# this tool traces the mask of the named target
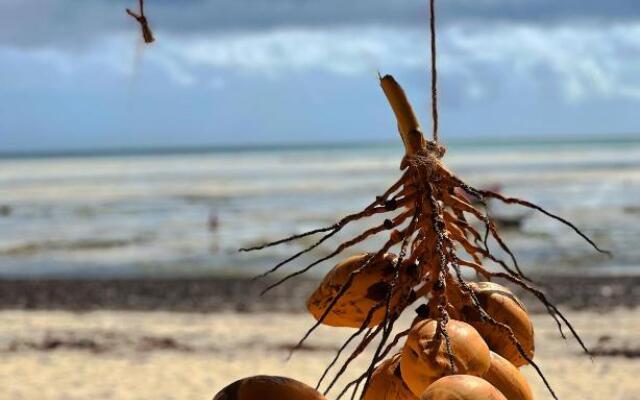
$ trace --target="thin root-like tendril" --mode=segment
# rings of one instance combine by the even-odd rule
[[[511,276],[497,272],[492,273],[493,276],[505,279],[521,287],[538,298],[545,306],[559,318],[563,321],[583,350],[587,355],[592,356],[590,352],[580,336],[567,318],[560,312],[556,306],[547,299],[545,294],[539,290],[529,285],[516,277]]]
[[[261,294],[264,294],[275,287],[296,276],[303,274],[315,266],[334,257],[350,247],[365,240],[369,237],[381,232],[397,226],[402,223],[407,216],[406,213],[400,215],[390,226],[386,221],[378,226],[369,229],[352,239],[341,244],[338,248],[328,255],[317,260],[308,265],[304,268],[287,275],[264,289]]]
[[[399,316],[396,312],[391,316],[391,300],[395,286],[399,279],[400,271],[400,267],[406,255],[406,250],[410,240],[411,234],[404,237],[396,263],[395,268],[395,276],[386,295],[386,306],[384,322],[384,328],[382,337],[375,352],[371,363],[367,372],[367,377],[363,389],[364,393],[367,390],[375,364],[381,359],[380,355],[387,340],[392,331],[395,322]],[[408,232],[413,232],[415,228],[417,219],[420,214],[420,206],[418,205],[415,210],[411,221],[408,228]]]
[[[459,267],[456,263],[452,263],[458,281],[464,293],[466,293],[471,299],[473,305],[480,314],[482,319],[506,332],[512,342],[516,347],[519,353],[536,371],[549,391],[556,400],[559,400],[541,369],[528,355],[516,337],[511,327],[503,323],[497,321],[487,313],[481,305],[478,299],[473,291],[463,278]]]
[[[393,210],[394,208],[385,203],[389,195],[396,191],[402,185],[403,179],[401,178],[382,195],[376,197],[375,201],[369,204],[363,211],[345,216],[333,225],[312,230],[299,234],[295,234],[285,238],[255,246],[246,248],[240,248],[239,252],[247,252],[259,250],[269,247],[275,246],[319,233],[335,230],[334,234],[351,222],[380,212]],[[385,207],[374,211],[374,208],[379,205],[384,205]]]
[[[366,336],[360,344],[348,358],[343,364],[338,372],[324,391],[324,395],[328,394],[338,380],[343,374],[352,361],[359,355],[361,354],[364,349],[384,328],[384,324],[379,324],[370,335]]]
[[[552,213],[537,205],[528,201],[510,197],[506,197],[500,194],[486,190],[478,190],[479,193],[485,196],[495,198],[507,204],[516,204],[536,210],[560,222],[569,227],[586,241],[597,251],[607,255],[612,256],[612,251],[601,249],[598,245],[571,222],[557,215]]]
[[[316,329],[321,325],[333,309],[333,308],[351,286],[352,283],[356,275],[362,272],[373,260],[382,255],[395,243],[390,239],[385,246],[377,253],[370,256],[363,264],[363,265],[350,273],[347,279],[335,296],[313,326],[305,333],[291,352],[292,353],[296,350],[301,347],[304,342],[311,334]]]
[[[330,370],[336,363],[339,359],[342,353],[350,343],[352,341],[359,336],[363,332],[366,330],[375,312],[382,306],[382,302],[379,302],[371,308],[361,326],[361,327],[346,340],[336,353],[336,355],[325,369],[323,373],[317,382],[316,389],[320,389],[319,388],[322,382]]]
[[[247,252],[259,250],[299,239],[319,233],[321,233],[338,229],[339,225],[335,224],[330,226],[326,227],[319,228],[299,234],[295,234],[285,238],[275,241],[251,247],[245,248],[241,248],[237,251],[243,252]]]

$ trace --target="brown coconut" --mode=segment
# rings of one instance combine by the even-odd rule
[[[386,360],[376,368],[372,375],[367,389],[362,400],[417,400],[417,398],[409,389],[403,381],[400,368],[401,353],[396,355]]]
[[[362,271],[354,275],[350,286],[333,307],[322,323],[331,326],[361,328],[370,311],[377,303],[384,302],[395,275],[396,256],[392,254],[385,255],[370,261]],[[351,273],[365,264],[373,256],[371,252],[350,257],[336,265],[333,269],[329,271],[319,286],[310,296],[307,301],[307,308],[316,320],[320,319],[325,311],[347,281]],[[399,282],[395,287],[391,301],[391,309],[398,312],[404,307],[412,285],[409,282],[410,270],[406,266],[402,266]],[[372,314],[368,327],[376,326],[384,320],[386,306],[381,306]]]
[[[419,400],[507,400],[507,397],[490,383],[483,379],[475,376],[465,375],[451,375],[440,379],[429,386],[421,396]],[[508,400],[513,400],[509,397]]]
[[[412,327],[402,351],[401,366],[401,371],[404,382],[417,397],[432,383],[444,376],[451,374],[451,366],[444,339],[438,331],[438,324],[436,320],[428,319],[417,323]],[[489,348],[480,335],[472,326],[464,322],[451,319],[445,327],[450,339],[452,353],[457,373],[481,376],[488,370],[490,363]]]
[[[491,362],[489,369],[482,377],[495,387],[510,400],[533,400],[533,395],[530,387],[527,381],[521,372],[512,364],[507,360],[494,352],[490,352]]]
[[[469,283],[484,310],[494,319],[509,326],[529,358],[533,358],[535,349],[533,324],[524,305],[507,287],[491,282]],[[491,350],[499,354],[517,367],[523,366],[529,363],[521,355],[509,336],[503,329],[488,322],[481,320],[479,312],[471,306],[463,308],[463,319],[475,327],[485,340]]]
[[[254,376],[239,380],[229,385],[216,394],[213,400],[314,400],[326,400],[326,398],[313,388],[303,383],[287,377],[269,376]]]

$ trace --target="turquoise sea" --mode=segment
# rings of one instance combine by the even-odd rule
[[[342,215],[361,209],[399,177],[400,145],[382,143],[368,146],[358,144],[330,145],[70,152],[47,154],[6,154],[0,157],[0,277],[50,276],[65,277],[119,277],[209,274],[254,274],[310,243],[310,239],[256,253],[237,253],[238,248],[329,224]],[[450,142],[446,161],[454,171],[475,187],[500,185],[503,193],[527,198],[573,221],[599,243],[617,254],[611,259],[596,255],[585,242],[557,222],[514,206],[492,205],[492,214],[508,219],[522,219],[521,228],[505,230],[505,235],[527,271],[600,272],[640,271],[640,137],[620,139],[514,140]],[[317,255],[329,253],[338,243],[330,240],[318,248]],[[374,250],[380,240],[374,240],[352,251]],[[364,226],[358,225],[346,230],[340,238],[348,238]],[[317,268],[320,272],[333,264],[328,263]],[[304,259],[289,268],[303,267]]]

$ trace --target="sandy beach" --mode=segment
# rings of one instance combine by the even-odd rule
[[[289,350],[312,323],[312,318],[304,313],[263,312],[259,313],[218,312],[200,313],[102,310],[89,312],[7,310],[0,312],[0,350],[3,360],[0,366],[0,385],[3,399],[78,400],[211,399],[218,390],[235,379],[254,374],[288,375],[313,385],[342,342],[352,330],[322,328],[310,338],[305,348],[286,361]],[[568,315],[589,345],[598,354],[592,361],[580,351],[576,342],[561,340],[552,319],[542,314],[534,315],[537,341],[537,359],[562,400],[635,400],[640,392],[640,363],[636,357],[640,357],[640,309],[616,308],[606,312],[586,311],[570,311]],[[526,367],[522,370],[530,381],[537,399],[552,399],[533,369]],[[346,375],[346,379],[354,377],[365,365],[366,357],[360,357]],[[407,325],[411,316],[409,311],[400,326]],[[333,400],[338,392],[332,392],[328,397]]]

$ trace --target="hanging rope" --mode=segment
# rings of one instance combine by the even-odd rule
[[[434,142],[439,142],[439,127],[437,83],[436,52],[436,28],[435,5],[435,0],[430,0],[430,36],[431,58],[431,92],[433,135]]]

